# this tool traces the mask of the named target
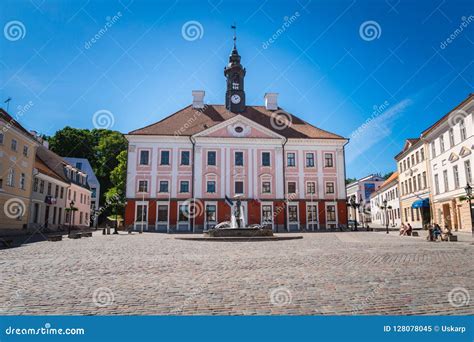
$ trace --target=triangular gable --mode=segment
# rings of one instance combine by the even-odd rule
[[[453,162],[458,160],[459,158],[459,157],[456,153],[452,152],[454,153],[451,153],[448,159],[448,161]]]
[[[460,151],[459,155],[462,157],[463,157],[467,156],[471,154],[471,149],[470,149],[467,147],[463,146]]]
[[[228,138],[264,138],[281,139],[283,136],[241,115],[236,115],[236,116],[216,125],[194,135],[196,137],[205,137]]]

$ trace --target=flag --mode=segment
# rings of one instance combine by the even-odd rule
[[[226,194],[225,199],[226,204],[227,204],[231,207],[233,206],[233,202]]]

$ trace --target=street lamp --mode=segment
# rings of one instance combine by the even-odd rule
[[[472,188],[468,182],[465,188],[467,200],[469,204],[469,208],[471,221],[471,228],[472,234],[474,237],[474,220],[472,210]]]
[[[71,229],[73,217],[74,207],[74,201],[71,201],[69,205],[69,222],[68,237],[71,233]]]
[[[381,209],[383,209],[385,213],[385,220],[386,230],[386,234],[389,234],[389,226],[388,213],[388,209],[391,209],[391,206],[389,206],[387,201],[385,198],[382,203]]]
[[[348,205],[352,208],[357,212],[361,204],[360,203],[356,203],[355,195],[352,195],[349,200]],[[357,215],[355,215],[354,226],[354,231],[357,231]]]

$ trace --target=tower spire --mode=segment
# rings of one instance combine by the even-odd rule
[[[237,29],[235,22],[234,23],[231,27],[234,31],[233,40],[233,48],[235,51],[236,47],[236,38],[237,40],[236,33],[236,27]]]

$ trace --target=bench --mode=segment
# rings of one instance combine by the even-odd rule
[[[92,232],[85,232],[81,233],[81,236],[84,237],[92,237]]]
[[[62,241],[62,235],[51,235],[49,236],[48,236],[47,240],[50,241],[54,241],[52,242],[58,241]]]
[[[0,239],[0,243],[3,247],[8,248],[12,247],[13,241],[12,239]]]
[[[81,237],[81,233],[72,233],[70,234],[69,234],[68,238],[73,239],[80,239]]]

